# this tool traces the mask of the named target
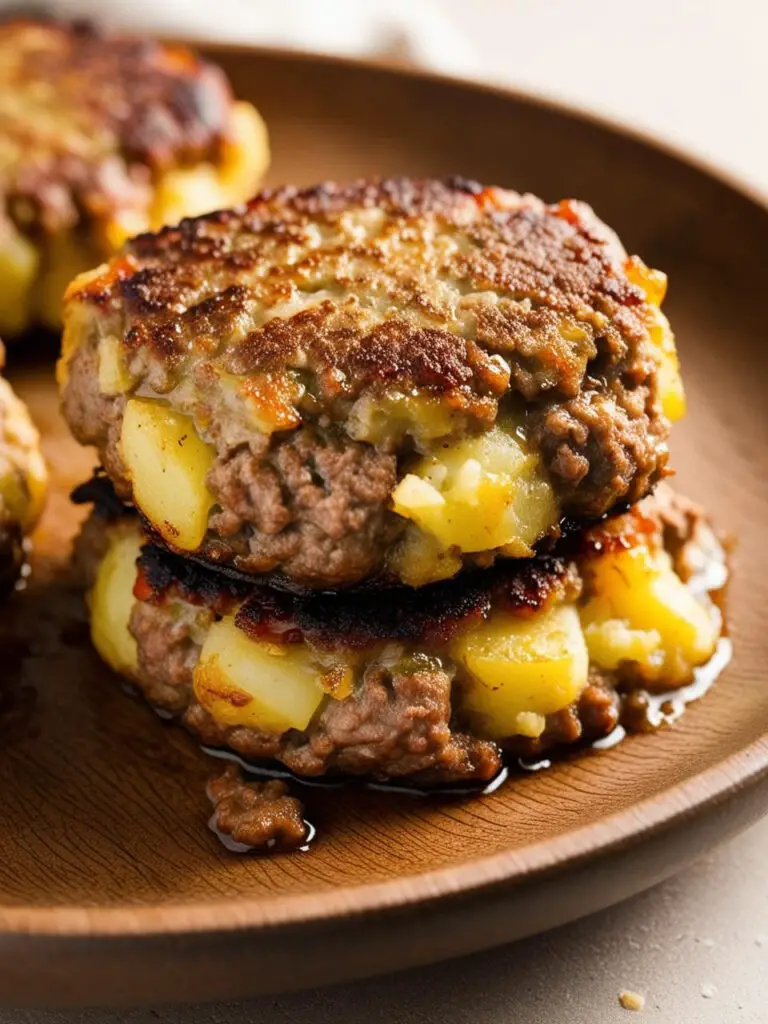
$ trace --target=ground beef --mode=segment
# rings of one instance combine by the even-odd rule
[[[192,699],[184,714],[183,720],[186,727],[198,737],[204,745],[214,748],[228,748],[248,760],[254,761],[269,760],[282,760],[282,753],[287,741],[295,735],[303,736],[292,732],[282,734],[266,733],[253,729],[240,726],[234,727],[227,727],[215,720],[201,705]]]
[[[452,725],[451,680],[442,669],[393,674],[381,668],[369,670],[354,695],[343,701],[329,701],[306,732],[291,731],[278,736],[240,727],[224,728],[194,701],[185,713],[185,723],[208,746],[227,747],[249,760],[277,759],[298,775],[315,776],[335,772],[383,778],[414,776],[437,783],[492,778],[502,764],[497,744],[471,735]]]
[[[435,449],[489,429],[509,408],[526,419],[531,446],[540,451],[563,516],[579,519],[607,514],[616,504],[640,499],[666,473],[668,424],[659,404],[658,347],[650,332],[659,311],[636,281],[639,264],[586,205],[571,200],[549,206],[535,198],[463,180],[391,180],[266,191],[241,208],[198,218],[130,242],[125,253],[68,298],[71,325],[67,332],[63,370],[65,414],[78,440],[95,446],[123,495],[130,492],[117,452],[121,403],[97,400],[98,348],[108,337],[138,394],[161,393],[176,411],[194,417],[205,441],[217,449],[209,484],[219,504],[200,552],[215,562],[234,562],[246,572],[280,571],[299,585],[328,589],[369,579],[378,573],[405,525],[389,510],[391,491],[416,447]],[[392,413],[417,398],[410,413]],[[373,429],[383,418],[392,431]],[[320,435],[334,423],[335,438]]]
[[[193,638],[195,624],[211,624],[214,615],[208,610],[179,602],[159,606],[137,600],[133,607],[129,624],[130,631],[137,641],[138,663],[144,694],[153,705],[168,712],[179,713],[187,707],[192,696],[192,673],[199,657],[200,648]]]
[[[661,453],[659,435],[652,425],[660,416],[660,412],[650,400],[648,414],[630,414],[615,400],[608,401],[592,391],[567,401],[538,407],[529,416],[532,441],[540,452],[561,500],[571,516],[580,517],[601,516],[609,507],[623,503],[635,503],[645,495],[665,472],[666,456]],[[611,497],[606,506],[605,497],[609,493]]]
[[[706,589],[719,589],[727,572],[728,539],[723,540],[714,531],[701,506],[676,493],[669,486],[662,486],[647,500],[647,508],[659,518],[665,550],[671,555],[676,573],[687,583],[697,576]],[[722,578],[722,582],[718,583],[718,576]]]
[[[106,396],[99,389],[99,351],[95,344],[81,346],[73,356],[70,366],[70,385],[62,390],[62,412],[76,439],[82,443],[95,446],[98,450],[102,465],[120,496],[128,500],[131,496],[131,488],[127,481],[119,444],[125,400],[124,396]]]
[[[376,574],[389,547],[405,527],[405,522],[387,509],[388,500],[398,478],[395,456],[317,429],[304,428],[272,448],[265,458],[243,446],[218,458],[208,476],[208,484],[222,510],[210,518],[210,529],[235,552],[234,565],[245,572],[263,573],[280,566],[283,572],[306,585],[339,586]],[[211,540],[205,553],[215,560],[221,543]]]
[[[328,700],[306,732],[291,731],[277,735],[242,727],[224,728],[195,701],[192,685],[193,672],[201,651],[192,634],[206,626],[200,618],[206,610],[180,602],[157,604],[138,601],[134,606],[129,625],[139,651],[139,684],[148,700],[155,706],[184,715],[185,724],[208,746],[227,747],[250,760],[277,759],[299,775],[317,775],[334,771],[384,777],[420,775],[439,782],[491,778],[500,766],[500,755],[495,743],[475,737],[455,726],[451,702],[452,686],[450,674],[439,668],[421,668],[397,672],[377,666],[368,669],[353,695],[342,701]]]
[[[593,668],[590,673],[590,680],[577,703],[547,716],[545,730],[537,739],[519,736],[504,741],[503,748],[518,757],[534,758],[553,748],[568,746],[578,742],[593,741],[611,733],[619,723],[621,706],[621,700],[613,685],[613,679]]]
[[[236,843],[253,849],[275,851],[296,849],[306,843],[308,832],[301,802],[290,794],[286,783],[278,780],[246,782],[235,766],[228,766],[223,773],[209,782],[207,792],[215,808],[209,825],[218,833],[229,838]]]
[[[350,595],[290,595],[238,581],[149,545],[139,559],[139,599],[134,606],[129,625],[138,647],[138,683],[152,705],[179,715],[205,745],[231,750],[250,761],[278,760],[298,775],[348,774],[384,778],[406,777],[426,784],[490,779],[501,766],[500,745],[476,735],[458,697],[462,674],[444,654],[457,624],[500,607],[523,615],[540,608],[545,600],[556,604],[578,598],[578,568],[595,553],[638,542],[665,546],[677,565],[702,574],[713,552],[719,560],[724,555],[700,510],[665,487],[623,516],[602,522],[574,538],[572,581],[563,583],[564,560],[540,556],[500,575],[497,568],[401,596],[397,592]],[[276,643],[306,643],[322,658],[335,651],[359,653],[356,685],[348,698],[324,700],[306,730],[275,734],[221,725],[196,701],[192,678],[208,628],[220,615],[231,615],[246,635]],[[654,726],[648,711],[655,700],[642,690],[649,685],[622,665],[614,674],[593,669],[578,702],[546,717],[544,732],[536,739],[514,736],[501,744],[509,754],[533,758],[551,749],[595,740],[612,732],[619,723],[634,731]],[[105,545],[104,521],[93,517],[79,538],[77,559],[92,576]],[[510,573],[517,586],[504,579]]]
[[[343,701],[330,701],[304,743],[285,753],[283,758],[291,769],[300,774],[319,774],[329,770],[386,777],[410,776],[427,773],[443,782],[464,779],[490,779],[501,765],[497,745],[452,729],[451,678],[443,669],[433,668],[394,674],[379,666],[367,671],[361,686],[351,698]]]

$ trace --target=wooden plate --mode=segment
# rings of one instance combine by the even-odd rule
[[[54,493],[36,541],[34,572],[27,588],[3,613],[0,635],[2,694],[0,842],[0,1002],[78,1005],[234,997],[393,970],[467,952],[531,934],[624,898],[668,876],[712,843],[731,836],[768,809],[768,630],[764,624],[768,584],[768,447],[765,253],[768,248],[768,214],[759,201],[691,162],[623,132],[527,98],[419,75],[285,55],[215,50],[241,95],[258,103],[271,125],[275,157],[271,180],[309,181],[373,173],[462,174],[555,198],[582,196],[646,259],[670,273],[669,311],[679,336],[692,410],[673,443],[680,486],[709,505],[719,524],[738,535],[740,543],[730,601],[735,660],[713,691],[672,729],[519,778],[480,800],[441,802],[351,789],[310,791],[309,804],[320,835],[310,853],[261,860],[228,854],[208,830],[204,784],[213,766],[188,737],[124,694],[90,650],[80,599],[66,573],[69,544],[79,518],[66,500],[68,488],[85,477],[94,459],[69,441],[56,411],[51,353],[17,354],[14,378],[42,427],[54,474]]]

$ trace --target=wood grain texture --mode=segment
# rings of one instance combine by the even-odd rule
[[[80,514],[67,503],[68,489],[88,474],[94,458],[70,441],[57,414],[50,359],[17,352],[11,375],[43,429],[55,489],[35,542],[34,575],[0,618],[0,776],[0,1001],[53,1005],[241,996],[422,963],[532,933],[626,897],[670,874],[710,844],[731,835],[768,808],[768,635],[763,624],[768,585],[768,552],[763,539],[768,503],[764,265],[768,215],[763,207],[707,174],[638,141],[555,110],[492,91],[347,64],[221,50],[209,54],[223,63],[241,95],[258,103],[271,125],[275,158],[271,179],[301,182],[377,172],[461,173],[555,198],[572,193],[589,200],[634,250],[671,275],[668,309],[679,338],[692,411],[672,445],[681,488],[707,503],[718,522],[740,538],[730,602],[735,660],[711,693],[672,729],[517,778],[484,799],[438,801],[351,789],[307,791],[307,803],[320,837],[307,854],[261,859],[232,856],[206,828],[205,781],[216,767],[186,735],[125,694],[89,648],[83,607],[67,561]]]

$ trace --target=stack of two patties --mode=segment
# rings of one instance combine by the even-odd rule
[[[492,779],[507,751],[519,756],[607,735],[623,722],[642,726],[646,695],[684,686],[717,649],[722,619],[707,590],[721,582],[722,551],[698,511],[658,484],[667,473],[669,424],[683,413],[684,400],[672,334],[660,308],[665,278],[627,255],[618,240],[582,203],[548,206],[530,197],[469,183],[396,180],[263,193],[246,207],[197,219],[129,243],[121,256],[69,288],[60,374],[64,412],[77,440],[97,447],[105,474],[126,511],[107,501],[96,508],[80,542],[93,566],[90,600],[94,644],[114,669],[133,680],[157,709],[176,715],[207,745],[229,749],[249,761],[277,760],[300,776],[344,773],[433,784]],[[247,824],[235,821],[231,831],[247,840]]]

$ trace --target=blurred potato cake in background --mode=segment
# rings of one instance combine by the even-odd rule
[[[252,105],[235,101],[223,72],[183,48],[149,40],[105,35],[88,25],[17,19],[0,22],[0,333],[9,338],[36,324],[59,329],[61,299],[66,285],[75,275],[102,262],[129,237],[196,214],[240,202],[254,193],[269,159],[266,126]]]
[[[15,583],[24,562],[24,539],[36,525],[44,505],[47,482],[47,471],[40,448],[40,438],[27,409],[4,378],[0,376],[0,594],[5,594]],[[5,351],[0,342],[0,371],[4,366]]]
[[[584,204],[568,200],[550,206],[536,198],[468,181],[399,179],[266,190],[242,208],[202,217],[130,242],[108,265],[77,279],[68,290],[60,382],[65,416],[78,441],[95,447],[122,500],[134,504],[168,547],[294,587],[335,589],[371,580],[420,586],[504,558],[530,557],[539,543],[557,538],[564,518],[583,523],[642,499],[667,473],[669,425],[684,412],[684,397],[672,332],[660,308],[666,278],[627,253],[614,233]]]

